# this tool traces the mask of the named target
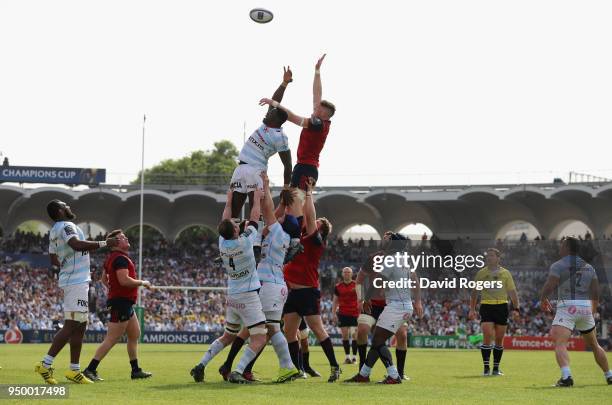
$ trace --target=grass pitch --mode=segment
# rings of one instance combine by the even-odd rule
[[[184,404],[203,403],[226,404],[242,403],[247,404],[356,404],[383,405],[395,403],[489,403],[493,402],[538,403],[611,404],[612,386],[607,386],[601,372],[594,362],[592,354],[587,352],[571,352],[571,366],[576,385],[568,390],[550,386],[560,377],[552,351],[506,351],[502,363],[502,369],[506,375],[501,377],[481,377],[481,357],[477,350],[409,349],[406,370],[412,380],[397,386],[382,386],[374,384],[328,384],[326,380],[329,372],[326,360],[320,348],[312,347],[311,365],[324,376],[282,384],[276,384],[269,382],[276,376],[278,364],[272,348],[268,347],[257,363],[254,370],[263,383],[246,386],[223,382],[217,371],[229,349],[225,349],[207,368],[206,383],[195,384],[188,372],[205,351],[206,345],[144,344],[140,346],[140,365],[154,374],[150,380],[130,381],[130,370],[125,345],[121,344],[116,346],[97,369],[105,381],[91,385],[70,385],[70,398],[66,400],[55,400],[50,403],[93,404]],[[0,348],[0,384],[41,384],[43,379],[33,372],[34,364],[42,358],[48,348],[49,344],[32,344],[12,345],[2,344]],[[63,376],[69,362],[67,346],[55,360],[56,378],[62,383],[66,381]],[[87,365],[96,348],[95,344],[85,344],[81,360],[81,367]],[[343,371],[342,380],[357,373],[357,365],[342,365]],[[373,372],[373,382],[381,379],[385,371],[379,361]],[[33,403],[39,400],[1,400],[2,403]],[[342,349],[336,348],[338,360],[345,358]]]

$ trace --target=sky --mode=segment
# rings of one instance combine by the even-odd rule
[[[181,157],[196,149],[211,149],[215,141],[228,138],[240,148],[246,124],[247,137],[260,123],[266,109],[257,105],[260,98],[270,96],[282,80],[282,65],[291,65],[295,80],[287,89],[283,103],[300,115],[312,113],[312,81],[315,61],[321,54],[328,53],[322,68],[323,97],[335,103],[338,108],[321,158],[319,186],[431,185],[548,182],[574,171],[612,177],[612,119],[612,52],[612,1],[442,1],[226,1],[96,1],[0,0],[0,151],[15,165],[107,168],[107,182],[124,184],[134,179],[140,167],[143,114],[147,114],[145,164],[148,168],[163,159]],[[253,23],[247,14],[252,7],[268,7],[276,16],[270,24]],[[282,183],[282,167],[277,157],[272,157],[268,172],[274,183]],[[300,129],[288,123],[285,127],[295,157]]]

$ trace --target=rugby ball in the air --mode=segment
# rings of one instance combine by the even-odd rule
[[[270,22],[273,18],[273,14],[271,11],[261,8],[255,8],[250,11],[250,18],[254,21],[258,23],[264,24]]]

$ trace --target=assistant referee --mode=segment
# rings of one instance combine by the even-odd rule
[[[483,342],[480,347],[484,366],[483,376],[493,375],[498,376],[503,375],[499,367],[503,353],[503,340],[507,328],[509,311],[508,306],[508,295],[512,301],[514,311],[519,309],[519,301],[514,281],[510,272],[505,268],[500,266],[501,253],[498,249],[490,248],[486,250],[486,266],[479,270],[475,277],[475,281],[502,281],[502,288],[485,288],[480,291],[481,297],[479,314],[481,319],[481,327],[483,334]],[[475,319],[476,315],[475,310],[479,291],[474,289],[471,294],[469,319]],[[491,351],[493,351],[494,363],[492,373],[489,364]],[[494,338],[495,346],[491,345]],[[493,286],[498,283],[488,283]]]

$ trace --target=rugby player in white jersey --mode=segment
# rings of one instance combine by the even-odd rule
[[[291,180],[292,170],[291,154],[287,137],[282,128],[287,118],[287,113],[281,109],[270,106],[261,126],[247,139],[239,154],[239,164],[234,171],[230,184],[230,188],[233,192],[231,211],[231,218],[240,218],[242,208],[248,195],[252,206],[254,190],[264,188],[260,175],[261,172],[266,172],[269,158],[278,152],[284,167],[284,189],[288,191]],[[284,70],[283,81],[272,97],[274,101],[281,102],[287,85],[292,81],[292,73],[289,67]]]
[[[556,289],[558,293],[556,313],[553,321],[550,335],[554,339],[556,359],[562,374],[555,386],[560,387],[572,387],[574,383],[569,366],[568,341],[574,328],[579,331],[588,349],[592,351],[596,362],[601,369],[608,384],[612,384],[612,375],[605,352],[598,343],[596,333],[594,316],[597,312],[599,301],[599,285],[595,269],[578,255],[579,243],[576,238],[566,238],[561,242],[560,249],[561,259],[551,265],[547,280],[541,292],[541,306],[544,311],[553,312],[548,297]]]
[[[59,384],[53,374],[54,370],[52,366],[54,359],[66,344],[70,343],[70,370],[66,372],[65,377],[70,381],[81,384],[94,383],[81,373],[79,363],[82,344],[88,320],[89,302],[88,298],[90,277],[90,263],[89,252],[106,246],[111,247],[117,246],[119,240],[112,238],[98,242],[87,241],[81,229],[72,222],[77,217],[71,210],[70,206],[60,200],[54,199],[47,204],[47,212],[54,224],[49,234],[49,252],[52,266],[59,270],[59,287],[63,289],[63,299],[64,325],[54,337],[51,347],[41,362],[35,365],[35,372],[41,375],[47,384]]]
[[[226,310],[225,318],[226,322],[224,334],[213,342],[199,363],[191,370],[191,374],[196,382],[204,382],[205,367],[223,348],[232,343],[236,335],[240,330],[240,324],[248,328],[250,336],[250,342],[243,354],[235,371],[230,374],[229,381],[235,383],[250,383],[242,374],[247,365],[253,360],[266,343],[265,315],[262,308],[258,293],[261,286],[257,272],[255,258],[253,250],[253,243],[258,236],[257,221],[260,216],[261,200],[264,191],[257,189],[254,194],[254,200],[250,214],[250,221],[246,227],[244,233],[239,234],[239,227],[231,218],[232,190],[228,191],[227,200],[221,221],[218,227],[219,236],[219,249],[223,263],[228,275]]]
[[[417,316],[422,317],[423,311],[420,296],[420,288],[416,274],[406,267],[398,266],[398,262],[389,266],[385,266],[378,276],[382,278],[377,282],[387,281],[394,282],[393,287],[389,284],[384,285],[386,304],[377,321],[371,347],[367,355],[365,363],[357,374],[344,382],[366,383],[370,381],[371,370],[379,357],[387,370],[387,376],[379,383],[386,384],[402,384],[402,378],[392,360],[392,356],[386,343],[411,317],[414,308]],[[392,252],[398,252],[404,249],[406,245],[406,238],[399,234],[389,231],[384,234],[382,245],[384,251],[388,254]],[[414,307],[412,301],[412,289],[406,284],[398,287],[397,283],[409,278],[414,281]]]

